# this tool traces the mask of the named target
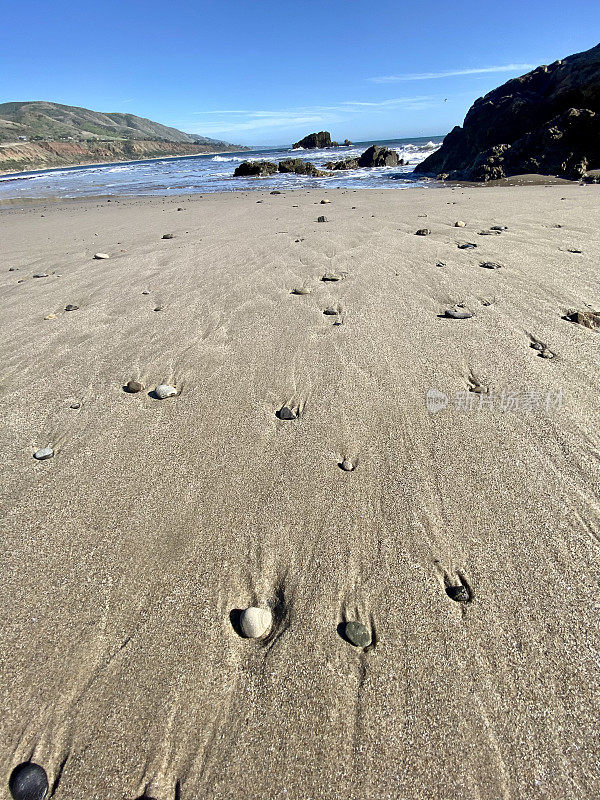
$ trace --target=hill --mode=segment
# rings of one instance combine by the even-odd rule
[[[188,134],[178,130],[132,114],[96,112],[88,109],[43,101],[32,102],[11,102],[0,104],[0,142],[16,142],[22,137],[35,141],[58,141],[62,140],[91,141],[137,140],[222,145],[227,143],[193,134]]]

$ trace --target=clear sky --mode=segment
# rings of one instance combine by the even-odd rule
[[[600,42],[600,0],[452,0],[356,2],[352,0],[222,0],[216,3],[205,0],[138,1],[124,0],[58,0],[38,2],[24,1],[4,4],[0,37],[0,100],[47,100],[99,110],[132,113],[191,132],[244,144],[286,144],[314,130],[329,129],[334,138],[359,140],[443,134],[462,120],[472,101],[501,83],[534,67],[591,47]]]

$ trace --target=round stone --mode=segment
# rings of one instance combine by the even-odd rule
[[[291,408],[287,406],[283,406],[277,413],[278,418],[282,420],[293,420],[297,418],[297,413]]]
[[[332,307],[328,307],[323,311],[324,315],[331,316],[336,316],[338,313],[336,309]]]
[[[346,622],[345,629],[345,634],[348,640],[356,647],[364,648],[369,646],[372,641],[371,633],[365,625],[356,621]]]
[[[473,317],[474,313],[465,308],[457,307],[445,310],[445,316],[449,318],[458,319],[465,319]]]
[[[74,311],[79,309],[79,306],[75,304],[69,304],[65,307],[65,311],[69,312]]]
[[[110,258],[109,254],[99,252],[94,254],[94,259],[106,259]]]
[[[455,223],[455,227],[465,227],[466,225],[466,223],[464,221],[460,220],[456,222]]]
[[[39,765],[32,762],[28,762],[18,765],[12,772],[9,779],[9,789],[13,800],[43,800],[46,798],[49,788],[48,778],[44,769]]]
[[[345,459],[340,464],[341,469],[348,472],[354,470],[354,465],[351,460]]]
[[[142,295],[148,295],[151,293],[147,290],[143,290],[142,293]]]
[[[307,287],[297,287],[293,289],[291,293],[295,295],[307,295],[311,293],[311,289]]]
[[[156,386],[154,391],[157,398],[162,400],[167,398],[172,397],[177,395],[177,389],[170,385],[162,384]]]
[[[415,235],[421,236],[425,236],[430,234],[431,233],[430,229],[424,228],[416,231]]]
[[[129,393],[137,393],[143,390],[144,388],[143,384],[136,380],[131,379],[126,383],[125,390]]]
[[[323,223],[327,222],[327,218],[324,216],[319,216],[317,220],[318,223]]]
[[[81,408],[81,404],[77,402],[70,405],[70,409],[77,410]]]
[[[458,245],[459,250],[460,249],[472,249],[477,247],[478,246],[474,243],[465,243]]]
[[[48,446],[38,450],[34,454],[34,458],[37,460],[44,460],[54,457],[54,452],[52,447]]]
[[[337,281],[341,280],[341,276],[335,273],[331,272],[324,274],[321,281]]]
[[[271,611],[267,608],[249,607],[243,611],[240,617],[240,628],[244,636],[248,638],[259,638],[265,635],[271,629],[273,620]]]
[[[331,201],[328,199],[323,199],[319,202],[322,204],[329,204]]]
[[[456,586],[449,586],[445,589],[447,594],[453,601],[465,603],[470,602],[471,598],[469,591],[463,584]]]
[[[166,240],[175,238],[174,234],[170,233],[167,233],[163,235],[162,238]]]

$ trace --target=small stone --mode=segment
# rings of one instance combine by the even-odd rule
[[[69,312],[74,311],[79,309],[79,306],[75,304],[69,304],[65,307],[65,311]]]
[[[175,238],[174,234],[170,233],[169,233],[162,235],[162,239],[166,240]]]
[[[446,266],[446,262],[442,261],[438,261],[436,264],[437,267],[444,267]]]
[[[94,259],[106,259],[110,258],[109,254],[99,252],[94,254]]]
[[[77,402],[70,405],[70,409],[75,410],[77,410],[81,408],[81,403],[80,403]]]
[[[44,460],[54,457],[54,452],[52,447],[48,446],[38,450],[34,454],[34,458],[37,460]]]
[[[54,313],[50,313],[44,317],[44,320],[49,320],[54,319],[58,316]]]
[[[473,393],[480,394],[488,393],[488,387],[478,384],[470,386],[469,387],[469,391]]]
[[[272,195],[277,195],[281,194],[281,192],[277,190],[274,190],[269,193]]]
[[[297,419],[297,413],[291,408],[287,406],[283,406],[277,413],[277,416],[279,419],[288,421]]]
[[[335,316],[339,313],[338,312],[337,310],[331,307],[327,307],[323,312],[324,315],[331,316]]]
[[[416,231],[415,235],[421,236],[425,236],[431,234],[431,230],[426,228],[424,228]]]
[[[470,592],[467,587],[461,584],[457,586],[450,586],[446,587],[446,593],[453,601],[457,602],[466,603],[470,602],[471,598]]]
[[[337,281],[341,280],[341,276],[336,273],[331,272],[324,274],[321,280],[324,281]]]
[[[579,249],[573,248],[569,248],[568,251],[569,253],[576,254],[582,254],[582,251]]]
[[[142,383],[134,379],[130,379],[127,383],[125,387],[125,391],[129,393],[137,393],[145,389]]]
[[[478,235],[486,236],[489,235],[500,235],[500,231],[494,231],[496,230],[482,230],[478,232]]]
[[[44,800],[48,794],[49,786],[47,775],[44,769],[39,765],[32,762],[27,762],[19,765],[12,771],[9,780],[9,789],[12,796],[13,800]]]
[[[271,629],[273,621],[272,612],[267,608],[249,607],[243,611],[240,617],[240,628],[245,637],[250,638],[259,638],[265,635]]]
[[[450,318],[457,319],[465,319],[473,317],[474,313],[467,309],[462,307],[453,307],[445,311],[445,316]]]
[[[600,311],[576,311],[569,315],[570,320],[590,329],[600,329]]]
[[[481,262],[480,266],[483,268],[495,270],[502,268],[502,265],[496,262],[491,261]]]
[[[33,278],[44,278],[49,277],[48,273],[37,273],[33,275]]]
[[[507,226],[497,225],[493,225],[495,226],[491,226],[490,230],[500,232],[508,230]]]
[[[14,267],[10,267],[8,270],[9,272],[16,271],[20,268]]]
[[[550,350],[547,347],[540,352],[540,357],[547,359],[550,359],[554,357],[554,353]]]
[[[311,293],[311,289],[307,287],[295,287],[291,292],[292,294],[297,295],[307,295]]]
[[[184,209],[182,207],[178,207],[177,210],[179,212],[183,211]]]
[[[466,223],[464,221],[460,220],[455,223],[455,227],[466,227]]]
[[[370,632],[366,626],[360,622],[352,621],[345,624],[345,634],[347,638],[355,647],[364,648],[368,647],[372,641],[372,637]]]
[[[328,199],[323,199],[319,202],[322,204],[328,204],[332,202]]]
[[[157,386],[156,385],[154,392],[156,396],[160,400],[175,396],[177,395],[177,389],[170,385],[162,384]]]
[[[354,465],[351,460],[345,459],[341,462],[340,466],[342,470],[349,472],[354,470]]]
[[[532,348],[539,351],[544,351],[542,350],[546,349],[544,344],[543,343],[538,341],[534,341],[531,345]]]
[[[458,249],[472,249],[477,247],[478,246],[474,243],[465,243],[458,245]]]
[[[327,222],[327,218],[324,216],[319,216],[317,220],[318,223],[323,223]]]
[[[156,312],[159,312],[164,310],[164,307],[161,305],[159,305],[154,308],[155,313]]]
[[[142,293],[142,295],[148,295],[151,293],[147,290],[143,290]]]

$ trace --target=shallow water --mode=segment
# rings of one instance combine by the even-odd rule
[[[320,186],[330,188],[403,188],[427,185],[427,179],[412,177],[414,166],[441,145],[442,137],[432,138],[388,140],[376,143],[395,149],[406,164],[402,166],[338,171],[334,177],[320,178],[279,173],[263,178],[233,178],[235,167],[244,160],[261,160],[276,161],[291,157],[300,157],[323,169],[326,162],[359,155],[374,142],[357,143],[347,147],[339,147],[320,150],[292,150],[288,147],[183,157],[66,168],[23,173],[0,177],[0,199],[50,197],[66,198],[107,195],[169,195],[248,190],[307,188]]]

